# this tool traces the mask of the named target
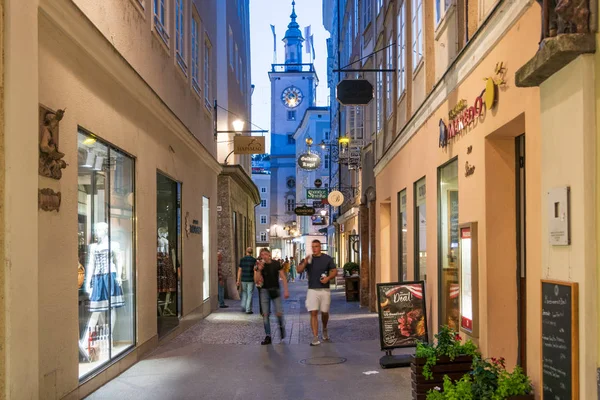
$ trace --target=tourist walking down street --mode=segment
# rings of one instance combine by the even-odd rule
[[[257,282],[262,276],[262,286],[259,290],[259,297],[261,305],[261,310],[266,337],[261,343],[263,345],[271,344],[271,330],[269,317],[271,309],[271,303],[273,303],[279,326],[282,340],[286,337],[283,313],[283,307],[279,283],[281,277],[284,289],[283,295],[285,299],[289,298],[288,285],[281,263],[271,259],[270,249],[264,248],[260,252],[260,258],[255,269],[255,274],[260,276],[255,278]]]
[[[314,239],[311,245],[313,254],[308,256],[299,264],[298,269],[299,272],[307,271],[309,281],[306,302],[306,306],[311,315],[311,326],[313,334],[313,339],[310,345],[315,346],[320,345],[318,333],[318,313],[321,312],[321,317],[323,326],[322,331],[322,338],[325,342],[330,340],[327,329],[331,301],[330,284],[330,280],[335,279],[337,272],[333,259],[328,255],[321,252],[321,242]]]
[[[226,308],[230,307],[226,305],[224,299],[224,285],[225,285],[223,272],[222,269],[222,252],[220,249],[218,252],[218,300],[220,308]]]
[[[288,258],[287,255],[282,265],[283,267],[284,274],[288,283],[290,280],[290,263]]]
[[[253,250],[250,246],[246,250],[246,254],[240,261],[237,279],[237,286],[241,288],[241,302],[242,312],[246,312],[248,314],[253,314],[252,307],[252,302],[254,287],[254,269],[257,260],[252,255]]]
[[[290,258],[290,278],[291,282],[295,282],[297,275],[297,268],[295,260],[293,256],[291,257]]]

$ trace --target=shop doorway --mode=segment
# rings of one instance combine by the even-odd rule
[[[181,316],[181,306],[182,302],[181,295],[181,184],[157,172],[157,228],[158,232],[157,243],[157,321],[159,338],[163,336],[177,327]]]
[[[526,312],[527,297],[526,282],[526,186],[525,153],[525,135],[521,135],[515,138],[516,162],[516,220],[517,224],[516,228],[517,248],[517,284],[518,298],[517,302],[518,308],[518,322],[519,326],[518,331],[518,364],[525,370],[527,370],[527,360],[526,355],[527,351],[526,342],[527,323]]]

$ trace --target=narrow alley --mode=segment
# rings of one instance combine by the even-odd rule
[[[343,289],[332,290],[332,304],[329,331],[332,341],[316,347],[308,346],[311,337],[309,316],[305,308],[306,282],[290,283],[290,298],[284,302],[287,336],[283,342],[278,333],[274,336],[272,345],[261,347],[260,342],[264,337],[262,319],[259,313],[256,292],[253,303],[253,316],[240,313],[239,301],[228,301],[229,308],[218,310],[171,341],[159,347],[146,358],[88,397],[92,400],[109,399],[290,399],[377,399],[392,398],[401,400],[410,398],[410,369],[380,369],[379,359],[383,354],[379,349],[377,315],[360,308],[356,302],[345,302]],[[275,319],[271,318],[273,332],[277,332]],[[371,371],[378,373],[365,374]]]

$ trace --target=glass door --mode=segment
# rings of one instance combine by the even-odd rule
[[[438,169],[438,205],[439,209],[438,230],[438,259],[440,282],[439,287],[440,297],[440,324],[448,326],[458,332],[459,328],[460,300],[459,265],[458,266],[459,248],[459,203],[458,180],[458,159],[455,160]]]
[[[158,332],[159,338],[178,326],[181,313],[181,209],[180,205],[181,193],[181,184],[162,174],[157,173],[157,308]]]

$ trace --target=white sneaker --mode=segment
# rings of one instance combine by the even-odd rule
[[[329,338],[328,331],[326,330],[324,330],[322,334],[322,337],[323,341],[328,342],[330,341],[330,336]]]
[[[315,337],[310,344],[310,346],[317,346],[321,344],[321,343],[318,339],[318,337]]]

